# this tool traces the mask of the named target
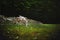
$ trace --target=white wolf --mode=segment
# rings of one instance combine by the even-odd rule
[[[6,19],[14,23],[18,24],[22,24],[22,23],[26,25],[27,28],[28,24],[28,19],[26,17],[21,16],[17,17],[10,17]]]
[[[27,28],[28,24],[28,19],[26,17],[20,16],[16,18],[19,23],[24,23],[26,26]]]

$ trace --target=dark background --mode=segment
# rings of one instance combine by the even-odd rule
[[[56,0],[1,0],[0,3],[0,13],[1,15],[10,16],[16,16],[20,15],[25,16],[28,18],[32,19],[43,22],[43,23],[54,24],[59,23],[60,22],[56,19],[59,19],[55,17],[58,17],[56,16],[58,7],[56,3]]]

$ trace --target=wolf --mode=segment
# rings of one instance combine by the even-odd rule
[[[9,17],[6,19],[16,24],[25,24],[27,28],[28,24],[28,19],[25,17],[20,15],[17,17]]]
[[[19,15],[20,16],[15,19],[19,22],[16,23],[24,23],[26,26],[27,28],[28,24],[28,19],[26,17]]]

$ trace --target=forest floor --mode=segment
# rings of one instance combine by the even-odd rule
[[[0,33],[1,37],[0,35],[0,40],[49,40],[51,36],[55,31],[55,29],[56,25],[54,24],[39,24],[41,23],[33,20],[30,20],[29,23],[30,24],[26,27],[25,25],[21,25],[10,23],[12,24],[11,25],[7,25],[5,24],[10,24],[9,22],[2,23],[5,25],[2,25],[0,23]]]

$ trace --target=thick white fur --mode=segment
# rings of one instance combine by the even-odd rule
[[[18,17],[8,18],[6,19],[14,23],[19,24],[24,23],[26,26],[27,28],[28,24],[28,21],[26,17],[20,16]]]
[[[26,17],[20,16],[16,18],[18,18],[18,21],[20,21],[20,23],[24,23],[26,26],[27,28],[28,24],[28,21]]]

